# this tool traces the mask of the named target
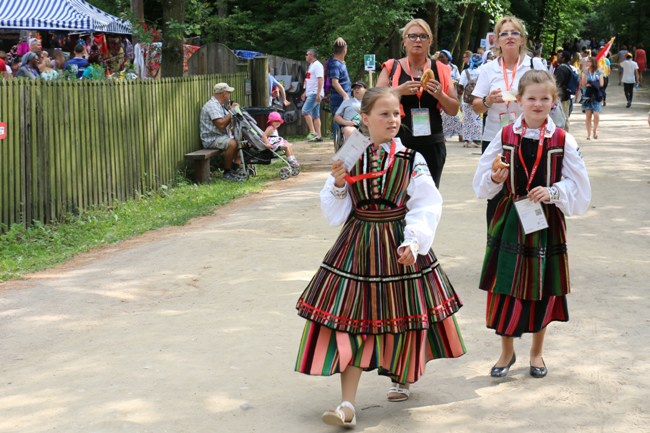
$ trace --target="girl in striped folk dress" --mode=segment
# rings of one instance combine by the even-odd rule
[[[376,370],[393,381],[387,397],[391,401],[405,401],[410,393],[409,384],[417,381],[424,372],[425,364],[432,359],[462,356],[465,349],[454,315],[462,305],[431,249],[441,210],[442,199],[433,181],[424,158],[413,150],[405,148],[396,136],[401,122],[398,96],[392,88],[369,89],[363,98],[360,113],[372,143],[348,173],[341,161],[335,162],[320,195],[323,212],[331,225],[344,224],[341,233],[297,303],[298,314],[306,319],[295,368],[299,372],[312,375],[341,375],[342,403],[322,415],[322,420],[328,424],[351,427],[356,424],[355,408],[357,388],[362,371]]]
[[[556,127],[548,114],[557,100],[557,88],[553,76],[543,70],[530,70],[524,74],[519,82],[517,99],[523,113],[514,123],[503,128],[491,142],[481,158],[473,181],[473,188],[479,198],[492,198],[503,188],[505,193],[499,201],[496,210],[489,223],[487,246],[479,287],[487,292],[486,325],[501,336],[501,356],[491,370],[491,377],[505,377],[516,360],[513,337],[519,337],[524,333],[533,333],[530,354],[530,375],[537,378],[544,377],[548,373],[542,355],[546,326],[553,321],[569,321],[566,295],[570,292],[567,255],[565,215],[584,214],[592,196],[587,172],[576,142],[571,135]],[[540,203],[541,209],[531,211],[545,216],[548,227],[525,233],[514,203],[520,200],[528,200],[517,204]],[[499,166],[502,157],[508,167]]]

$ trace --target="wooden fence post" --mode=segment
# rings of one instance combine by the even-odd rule
[[[268,87],[268,59],[264,56],[259,56],[252,59],[252,72],[251,76],[252,80],[252,105],[259,107],[267,107],[269,104],[269,98],[270,90]]]

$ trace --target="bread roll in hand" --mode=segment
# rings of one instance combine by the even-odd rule
[[[423,88],[426,88],[426,85],[428,81],[435,79],[434,73],[431,69],[427,69],[423,74],[420,80]]]
[[[507,163],[503,161],[503,156],[502,154],[498,154],[493,162],[492,167],[493,171],[497,171],[502,168],[509,168],[510,164]]]

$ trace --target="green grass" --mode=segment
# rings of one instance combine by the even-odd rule
[[[248,194],[260,191],[269,181],[279,178],[278,174],[280,166],[277,162],[269,166],[257,166],[258,176],[241,183],[228,182],[216,177],[210,183],[202,185],[190,184],[182,178],[174,188],[163,186],[157,191],[141,196],[136,199],[106,207],[93,209],[76,216],[68,215],[59,222],[47,225],[38,223],[27,229],[21,225],[15,224],[5,233],[0,235],[0,281],[20,278],[25,274],[49,268],[66,261],[79,254],[100,246],[115,243],[161,227],[184,224],[194,217],[208,215],[212,213],[216,207]]]

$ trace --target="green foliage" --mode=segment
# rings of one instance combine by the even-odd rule
[[[48,268],[61,263],[79,254],[104,245],[115,243],[164,226],[184,224],[192,218],[211,214],[215,207],[225,204],[241,196],[260,191],[267,182],[277,178],[280,165],[277,162],[269,166],[258,166],[258,176],[241,183],[224,182],[218,177],[208,184],[202,185],[191,184],[182,179],[172,188],[165,185],[138,198],[111,207],[93,209],[80,215],[69,215],[57,223],[47,225],[37,222],[31,227],[27,229],[20,225],[14,225],[4,234],[0,235],[0,281],[19,278],[24,274]]]

